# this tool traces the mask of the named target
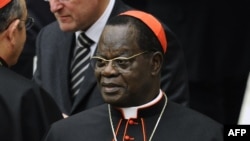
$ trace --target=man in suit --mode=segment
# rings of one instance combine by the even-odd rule
[[[164,55],[168,50],[164,29],[160,22],[151,15],[144,12],[132,10],[124,13],[110,20],[105,27],[101,36],[95,56],[93,56],[91,62],[100,88],[101,94],[106,104],[87,110],[63,120],[54,123],[45,138],[45,141],[80,141],[84,140],[89,141],[153,141],[223,141],[223,129],[221,124],[203,115],[185,107],[168,100],[168,96],[161,90],[160,86],[161,68],[164,63]]]
[[[1,127],[0,134],[0,140],[7,141],[41,141],[41,140],[51,123],[52,123],[62,118],[61,112],[59,108],[51,96],[42,89],[35,83],[20,75],[12,71],[9,67],[15,65],[23,49],[26,37],[26,30],[31,27],[34,21],[31,17],[28,17],[25,0],[1,0],[0,5],[0,113],[0,123]]]
[[[93,69],[89,66],[85,72],[85,76],[79,92],[72,101],[72,95],[70,92],[70,68],[72,61],[73,55],[78,44],[76,40],[80,32],[84,32],[94,43],[91,47],[91,57],[95,52],[96,46],[104,26],[108,19],[122,12],[132,9],[119,0],[94,0],[90,1],[86,0],[77,0],[73,1],[67,0],[49,0],[51,10],[54,14],[57,20],[40,31],[37,40],[37,54],[38,60],[37,65],[37,69],[34,76],[34,80],[49,92],[56,101],[64,114],[71,115],[92,107],[102,104],[103,100],[97,87],[97,83],[93,73]],[[169,63],[163,68],[162,75],[162,89],[168,94],[170,99],[179,103],[186,105],[188,101],[188,91],[186,69],[181,46],[175,36],[170,29],[166,26],[169,47],[165,59]]]

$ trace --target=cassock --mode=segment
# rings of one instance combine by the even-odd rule
[[[61,120],[53,124],[45,138],[46,141],[96,141],[111,141],[116,139],[118,141],[150,141],[148,140],[157,141],[223,141],[223,130],[222,125],[204,115],[175,103],[167,100],[167,96],[161,91],[160,94],[152,101],[142,106],[126,108],[115,108],[107,104],[106,104],[81,112],[66,119]]]
[[[40,141],[49,128],[52,123],[62,118],[61,112],[56,104],[52,98],[44,91],[33,82],[21,76],[7,68],[7,64],[0,58],[0,141]]]

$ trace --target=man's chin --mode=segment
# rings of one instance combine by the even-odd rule
[[[65,32],[72,32],[76,31],[75,27],[73,27],[67,24],[60,24],[60,29]]]

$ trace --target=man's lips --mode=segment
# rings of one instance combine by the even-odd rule
[[[64,22],[68,20],[69,18],[69,16],[65,16],[59,15],[61,16],[57,15],[57,17],[60,21],[64,21]]]
[[[114,93],[120,90],[121,86],[118,85],[113,83],[101,83],[102,90],[106,93]]]

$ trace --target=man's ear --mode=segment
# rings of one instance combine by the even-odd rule
[[[16,37],[15,37],[18,31],[18,28],[20,21],[21,20],[17,19],[12,22],[11,23],[6,30],[7,32],[6,31],[7,37],[7,39],[10,41],[11,45],[14,45],[16,41]]]
[[[163,62],[163,57],[162,53],[157,51],[158,52],[154,52],[152,56],[152,61],[151,59],[152,63],[151,61],[152,65],[152,74],[155,75],[159,75],[157,74],[161,73],[161,70]]]

